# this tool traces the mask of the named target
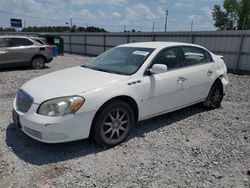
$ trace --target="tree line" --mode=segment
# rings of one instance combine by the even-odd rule
[[[220,30],[246,30],[250,29],[250,0],[224,0],[223,7],[221,9],[220,5],[215,5],[212,14],[214,22],[215,20],[214,26],[218,28]]]
[[[103,28],[96,27],[94,26],[82,27],[78,27],[75,25],[71,26],[73,27],[65,26],[45,26],[39,27],[35,26],[23,28],[19,31],[24,32],[108,32]],[[0,31],[11,32],[16,32],[17,30],[18,29],[12,28],[4,28],[0,27]]]

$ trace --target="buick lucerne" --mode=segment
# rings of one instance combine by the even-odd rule
[[[227,69],[222,58],[214,54],[205,48],[197,45],[184,43],[166,42],[144,42],[139,43],[124,44],[111,49],[93,59],[87,64],[47,74],[29,81],[23,85],[17,93],[14,102],[13,119],[15,124],[19,126],[25,134],[39,141],[47,143],[54,143],[65,142],[87,138],[91,136],[97,143],[106,146],[114,146],[125,140],[136,122],[198,103],[201,103],[210,109],[219,108],[228,84]]]

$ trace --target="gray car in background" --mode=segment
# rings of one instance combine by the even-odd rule
[[[0,67],[4,67],[19,66],[28,65],[35,69],[40,69],[44,68],[45,64],[50,62],[54,59],[53,58],[52,46],[48,45],[44,39],[36,37],[16,36],[1,36],[0,39]]]

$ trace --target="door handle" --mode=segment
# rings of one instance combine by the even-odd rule
[[[187,78],[185,77],[179,77],[177,81],[179,82],[183,82],[187,80]]]
[[[207,75],[210,76],[212,75],[213,71],[209,70],[208,69]]]

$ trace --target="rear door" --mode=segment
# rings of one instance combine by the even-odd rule
[[[214,81],[215,77],[215,72],[214,63],[210,54],[205,50],[201,48],[188,46],[182,46],[184,47],[180,47],[180,53],[182,54],[183,64],[183,69],[182,73],[178,79],[178,82],[181,88],[181,101],[183,105],[186,105],[194,103],[203,100],[207,97],[209,91]]]
[[[32,57],[33,57],[35,50],[34,46],[33,48],[33,43],[29,40],[25,38],[10,38],[10,47],[8,48],[10,57],[11,58],[11,62],[14,63],[26,62],[30,62]]]

